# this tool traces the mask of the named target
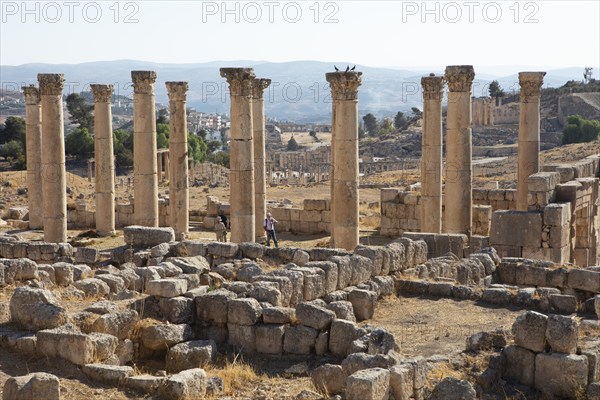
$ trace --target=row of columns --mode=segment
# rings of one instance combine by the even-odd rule
[[[220,68],[220,75],[228,81],[231,101],[230,120],[231,129],[230,134],[230,201],[231,207],[230,212],[231,242],[250,242],[263,239],[263,222],[266,211],[266,195],[264,123],[264,91],[271,83],[271,79],[257,79],[252,68]]]
[[[67,236],[66,180],[62,96],[64,78],[63,74],[38,74],[39,90],[33,86],[23,87],[26,105],[27,176],[31,229],[43,228],[45,241],[55,243],[66,242]],[[145,226],[158,226],[158,201],[157,158],[147,154],[156,154],[156,142],[154,88],[156,74],[151,71],[132,71],[134,89],[134,210],[136,223]],[[91,88],[94,98],[94,121],[96,196],[96,231],[99,236],[113,235],[115,231],[115,172],[111,107],[112,85],[92,84]],[[189,219],[186,102],[187,82],[166,82],[170,100],[171,118],[170,153],[174,160],[166,165],[170,179],[171,220],[177,239],[182,239],[188,231]]]
[[[475,74],[472,66],[447,66],[444,77],[428,76],[421,79],[424,100],[421,175],[421,232],[442,233],[442,102],[444,83],[448,83],[447,129],[446,136],[445,199],[444,228],[447,233],[456,233],[471,234],[472,214],[472,108],[471,87]],[[527,180],[530,175],[539,172],[540,117],[540,96],[545,72],[521,72],[518,77],[521,88],[521,103],[518,152],[517,209],[527,211]]]

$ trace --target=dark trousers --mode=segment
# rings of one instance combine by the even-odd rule
[[[278,247],[278,240],[277,242],[275,230],[266,230],[267,234],[266,245],[268,248],[270,245],[270,241],[273,240],[275,247]]]

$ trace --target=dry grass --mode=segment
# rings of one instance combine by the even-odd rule
[[[223,379],[224,387],[224,393],[215,396],[207,397],[207,399],[215,399],[224,395],[233,395],[247,390],[258,383],[265,380],[267,377],[259,375],[252,366],[242,361],[237,356],[231,361],[226,358],[220,362],[206,367],[205,370],[208,376],[215,377],[219,377]]]

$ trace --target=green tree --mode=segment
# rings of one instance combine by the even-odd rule
[[[500,98],[504,96],[505,94],[504,90],[500,87],[499,83],[496,79],[490,83],[490,84],[488,89],[490,97],[495,98]]]
[[[73,93],[68,95],[66,99],[66,104],[68,112],[69,112],[71,121],[79,125],[79,128],[84,128],[88,130],[88,132],[92,132],[94,123],[93,109],[93,105],[86,104],[84,97],[77,93]]]
[[[572,115],[567,118],[567,124],[563,130],[562,140],[562,144],[591,142],[590,141],[597,140],[600,135],[600,122],[593,120],[588,120],[580,115]]]
[[[161,109],[159,109],[157,113],[157,124],[167,124],[169,123],[168,114],[168,110],[165,108]]]
[[[124,167],[128,167],[133,165],[133,133],[129,131],[121,130],[115,130],[113,133],[113,142],[115,158],[117,164]]]
[[[156,127],[157,135],[156,140],[157,144],[157,148],[160,149],[168,148],[169,147],[169,143],[170,127],[168,123],[163,123],[157,122]]]
[[[293,135],[292,136],[288,142],[287,145],[287,151],[297,151],[299,148],[299,146]]]
[[[20,141],[16,140],[12,140],[0,146],[0,157],[4,157],[10,164],[12,166],[16,161],[24,162],[24,150]]]
[[[378,134],[381,135],[385,135],[391,133],[394,129],[394,125],[391,119],[389,118],[385,118],[380,124]]]
[[[217,164],[222,165],[227,168],[231,167],[230,166],[230,154],[226,152],[222,151],[218,151],[211,157],[212,161]]]
[[[408,124],[408,121],[404,114],[404,113],[399,111],[394,118],[394,128],[402,130],[406,128]]]
[[[376,118],[373,114],[369,113],[363,117],[364,127],[365,131],[371,134],[375,133],[377,129],[377,120]]]
[[[216,140],[212,140],[207,143],[207,153],[210,154],[214,153],[220,146],[221,148],[221,142]]]
[[[207,137],[208,133],[204,128],[201,128],[196,134],[203,140],[206,142],[207,141]]]
[[[201,138],[195,135],[189,135],[188,140],[188,157],[193,160],[197,162],[204,162],[207,157],[207,143]]]
[[[73,156],[79,159],[82,159],[92,157],[94,152],[94,140],[86,128],[78,128],[65,137],[65,153]]]
[[[0,144],[5,143],[12,141],[19,141],[24,143],[25,138],[26,126],[26,120],[20,117],[11,116],[6,119],[4,126],[0,126]]]

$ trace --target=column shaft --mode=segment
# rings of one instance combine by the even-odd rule
[[[447,115],[446,162],[445,188],[446,192],[444,220],[446,232],[451,233],[461,233],[470,235],[472,219],[472,132],[471,87],[474,76],[473,66],[450,66],[446,68],[445,77],[449,87]]]
[[[156,78],[156,73],[152,71],[131,71],[134,88],[134,218],[137,225],[157,227],[159,225],[157,163],[156,155],[157,151],[156,136],[156,123],[154,85]]]
[[[95,164],[96,214],[96,233],[100,236],[108,236],[115,233],[115,168],[113,146],[112,117],[111,106],[110,102],[113,89],[113,85],[90,85],[94,96],[94,127],[95,153],[94,158]]]
[[[38,74],[38,78],[41,96],[43,146],[42,147],[42,190],[44,194],[43,208],[44,222],[44,241],[52,243],[66,242],[67,238],[66,177],[62,94],[64,79],[63,74]]]
[[[519,72],[520,94],[520,108],[518,152],[517,191],[516,204],[517,210],[524,211],[528,211],[528,177],[540,171],[540,106],[541,88],[545,72]]]
[[[169,151],[167,161],[172,154],[173,160],[167,162],[169,173],[170,221],[176,235],[176,240],[183,240],[189,231],[189,194],[188,161],[188,139],[186,105],[186,95],[188,88],[187,82],[167,82],[166,84],[169,97],[170,115],[170,128]]]
[[[29,216],[29,229],[39,229],[43,228],[43,210],[42,169],[42,137],[41,102],[39,90],[32,85],[28,87],[23,87],[26,105],[26,144],[27,166],[27,182],[28,194]]]
[[[255,240],[254,174],[252,102],[251,97],[251,81],[255,78],[254,71],[249,68],[220,68],[221,77],[226,78],[229,84],[231,99],[231,128],[230,187],[230,197],[231,209],[230,213],[231,237],[231,242],[251,242]]]
[[[358,87],[361,85],[361,72],[335,72],[326,74],[326,79],[330,84],[334,103],[332,107],[334,136],[332,144],[332,172],[333,176],[332,183],[331,203],[332,217],[332,246],[336,248],[343,248],[347,250],[352,250],[359,244],[359,194],[358,190],[359,178],[358,147]]]
[[[253,132],[254,177],[255,185],[255,194],[254,198],[255,206],[255,233],[257,242],[261,242],[266,239],[263,223],[266,215],[266,204],[265,147],[265,125],[264,102],[264,91],[271,83],[271,79],[255,79],[252,83],[252,91],[253,105],[252,103]]]
[[[423,110],[423,122],[421,173],[421,204],[420,227],[422,232],[441,233],[442,223],[442,102],[444,82],[442,77],[428,76],[421,79],[423,90],[424,101]]]

